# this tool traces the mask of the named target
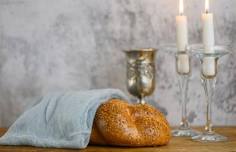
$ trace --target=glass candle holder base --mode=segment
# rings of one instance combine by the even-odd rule
[[[192,140],[196,141],[205,142],[216,142],[223,141],[227,141],[227,137],[221,135],[213,132],[209,133],[210,132],[203,132],[203,133],[192,137]]]
[[[200,132],[193,130],[190,128],[178,128],[180,129],[176,129],[172,131],[172,136],[177,137],[192,137],[197,136],[201,133]]]

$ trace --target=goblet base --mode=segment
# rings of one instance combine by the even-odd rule
[[[202,134],[195,136],[192,137],[192,140],[196,141],[205,142],[214,142],[227,141],[227,137],[220,135],[214,132],[203,132]]]
[[[172,136],[179,137],[191,137],[196,136],[200,134],[199,132],[194,130],[190,128],[186,128],[182,129],[184,128],[178,128],[180,129],[176,129],[172,131]]]

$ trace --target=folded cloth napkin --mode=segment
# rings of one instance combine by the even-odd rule
[[[0,145],[30,145],[38,147],[45,147],[68,148],[84,148],[88,145],[91,133],[93,121],[96,111],[100,104],[110,99],[115,98],[127,100],[127,97],[120,90],[114,89],[103,89],[99,90],[81,91],[78,92],[74,91],[49,94],[41,98],[39,103],[34,106],[30,109],[23,113],[9,129],[4,136],[0,138]]]

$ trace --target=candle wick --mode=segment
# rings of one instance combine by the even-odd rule
[[[206,10],[206,14],[210,13],[208,12],[210,11]]]

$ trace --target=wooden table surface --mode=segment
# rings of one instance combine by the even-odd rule
[[[167,146],[155,147],[132,148],[122,147],[97,146],[89,146],[85,149],[81,150],[66,149],[44,148],[39,148],[27,146],[0,146],[0,152],[71,152],[75,151],[88,152],[122,152],[120,151],[129,152],[236,152],[236,127],[220,127],[215,129],[216,131],[217,132],[228,137],[230,139],[226,142],[210,143],[204,143],[193,141],[192,140],[188,138],[178,137],[172,137],[171,141],[170,142]],[[0,136],[4,134],[5,131],[6,133],[6,129],[2,128],[0,128]],[[198,128],[197,128],[197,130],[202,130]]]

